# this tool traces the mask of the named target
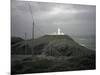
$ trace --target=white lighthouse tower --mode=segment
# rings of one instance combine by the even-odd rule
[[[63,31],[62,33],[59,27],[58,30],[57,35],[64,35]]]
[[[61,30],[62,29],[58,28],[57,32],[55,32],[48,35],[64,35],[63,31],[62,33]]]
[[[59,27],[58,30],[57,34],[60,35],[61,34],[60,29]]]

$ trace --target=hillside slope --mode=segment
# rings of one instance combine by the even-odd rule
[[[14,45],[12,45],[12,59],[15,59],[11,61],[12,64],[11,69],[12,67],[11,72],[13,74],[18,74],[33,73],[50,72],[64,71],[81,70],[95,69],[96,67],[95,62],[96,64],[95,55],[95,51],[91,50],[88,49],[80,45],[76,42],[70,37],[67,35],[47,35],[43,36],[39,38],[32,40],[34,39],[27,40],[27,44],[25,44],[25,41],[21,41],[16,43],[14,47]],[[30,55],[34,54],[33,55],[33,56]],[[18,44],[20,45],[17,45]]]
[[[26,54],[31,54],[33,50],[33,54],[38,55],[43,54],[51,56],[53,55],[54,56],[66,56],[73,55],[71,56],[82,55],[87,55],[95,53],[95,51],[90,50],[80,45],[76,42],[70,37],[67,35],[47,35],[43,36],[39,38],[32,40],[34,39],[32,39],[25,41],[23,40],[19,42],[15,43],[11,45],[12,47],[12,51],[13,53],[11,54],[25,54],[26,51]],[[26,43],[27,41],[27,45]]]
[[[50,55],[55,55],[53,56],[59,55],[57,56],[61,55],[65,55],[63,56],[68,55],[68,56],[71,55],[88,55],[92,53],[95,53],[95,51],[90,50],[80,45],[76,42],[70,37],[67,35],[46,35],[44,36],[34,40],[29,40],[28,43],[30,46],[31,48],[32,46],[35,54],[36,54],[40,53],[39,54],[43,53],[41,54]]]

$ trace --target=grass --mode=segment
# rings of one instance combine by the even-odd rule
[[[33,73],[48,72],[64,71],[79,70],[95,69],[95,57],[93,54],[92,56],[88,56],[76,57],[71,57],[67,59],[67,57],[63,58],[64,57],[54,57],[54,59],[49,59],[49,55],[47,58],[47,56],[43,56],[45,57],[43,58],[36,56],[33,58],[29,60],[29,58],[25,60],[21,60],[16,62],[15,65],[12,66],[13,70],[12,68],[12,73],[18,74]]]
[[[95,51],[90,50],[82,46],[81,46],[71,38],[69,36],[65,35],[53,36],[48,35],[44,36],[34,40],[30,39],[31,40],[27,40],[27,45],[25,45],[25,41],[23,40],[22,42],[22,40],[13,44],[11,44],[12,49],[11,50],[12,54],[11,69],[11,73],[14,74],[18,74],[33,73],[50,72],[64,71],[81,70],[95,69],[96,68],[95,63]],[[33,49],[33,56],[31,56],[32,52]],[[18,57],[19,56],[21,57]]]

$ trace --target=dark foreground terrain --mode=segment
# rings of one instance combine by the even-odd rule
[[[95,51],[88,49],[82,46],[77,43],[70,37],[66,35],[46,35],[44,36],[34,40],[33,39],[25,41],[25,40],[20,38],[14,37],[12,37],[11,48],[11,74],[17,74],[34,73],[51,72],[64,71],[81,70],[89,70],[94,69],[96,68],[95,55]]]

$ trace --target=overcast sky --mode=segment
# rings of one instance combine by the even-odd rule
[[[49,33],[56,32],[59,26],[61,28],[62,32],[63,32],[68,35],[95,35],[96,18],[96,7],[91,5],[83,5],[67,4],[54,3],[40,2],[34,2],[18,1],[12,0],[11,3],[11,33],[12,31],[11,35],[14,36],[24,37],[24,33],[26,32],[27,34],[27,38],[31,38],[32,32],[32,25],[33,21],[32,17],[33,15],[35,26],[35,37],[38,37]],[[32,12],[32,15],[30,12],[29,4],[30,4]]]

